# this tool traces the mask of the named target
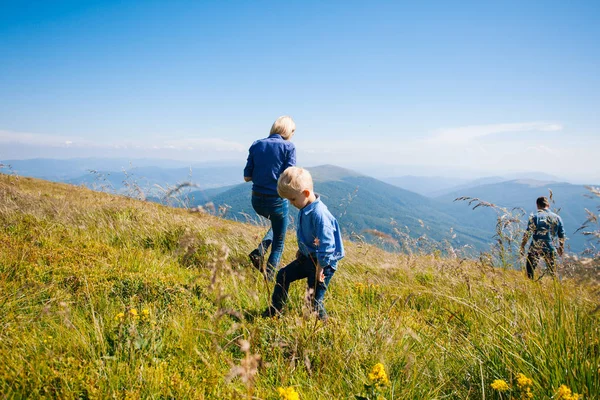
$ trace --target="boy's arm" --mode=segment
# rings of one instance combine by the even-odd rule
[[[321,276],[322,272],[322,268],[332,264],[331,258],[335,250],[335,244],[334,227],[327,221],[323,220],[323,218],[316,218],[314,226],[314,238],[313,245],[314,245],[318,263],[317,267],[317,271]]]
[[[324,270],[319,264],[316,269],[316,274],[318,281],[322,283],[322,282],[326,281],[325,280]]]

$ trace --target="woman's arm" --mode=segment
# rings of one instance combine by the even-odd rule
[[[253,153],[253,148],[254,144],[250,147],[246,165],[244,169],[244,182],[248,182],[252,180],[254,166]]]
[[[287,169],[288,167],[295,166],[296,164],[296,150],[294,145],[289,151],[287,155],[287,158],[285,162],[283,170]]]

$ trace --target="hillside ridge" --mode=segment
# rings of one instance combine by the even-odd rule
[[[0,392],[8,397],[67,398],[127,398],[277,399],[279,388],[292,388],[303,399],[374,397],[397,398],[501,398],[491,385],[501,379],[516,397],[522,392],[517,380],[520,373],[532,380],[530,389],[537,399],[554,398],[561,385],[590,399],[599,394],[600,336],[595,289],[567,278],[559,282],[546,276],[536,282],[527,281],[521,272],[491,266],[485,259],[471,260],[418,251],[392,254],[367,244],[347,242],[347,253],[332,280],[325,299],[331,318],[327,324],[319,323],[304,305],[305,284],[293,283],[286,313],[272,320],[259,317],[273,289],[249,264],[247,256],[266,228],[67,185],[0,174]],[[283,258],[286,263],[295,257],[295,239],[290,231]],[[383,369],[389,382],[375,388],[369,374]]]

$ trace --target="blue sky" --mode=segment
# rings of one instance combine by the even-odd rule
[[[296,142],[300,165],[329,164],[380,171],[379,175],[402,175],[420,170],[438,174],[461,170],[478,174],[539,170],[574,179],[600,179],[597,151],[600,142],[600,1],[488,2],[476,1],[368,2],[336,1],[318,2],[146,1],[2,1],[0,8],[0,158],[107,156],[171,158],[198,162],[219,160],[243,163],[251,141],[267,135],[271,124],[280,115],[291,114],[297,122]]]

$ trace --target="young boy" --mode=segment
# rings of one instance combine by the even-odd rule
[[[279,270],[276,277],[276,282],[272,297],[272,305],[265,311],[264,316],[272,316],[282,311],[287,300],[290,283],[302,279],[306,278],[311,297],[313,310],[317,312],[320,319],[327,320],[327,315],[323,302],[324,296],[330,281],[336,270],[338,261],[344,257],[344,252],[340,228],[336,220],[328,210],[326,206],[314,192],[312,177],[307,170],[297,167],[289,167],[280,176],[278,180],[278,193],[283,198],[287,198],[299,211],[297,222],[297,237],[298,245],[297,258],[285,267]]]

